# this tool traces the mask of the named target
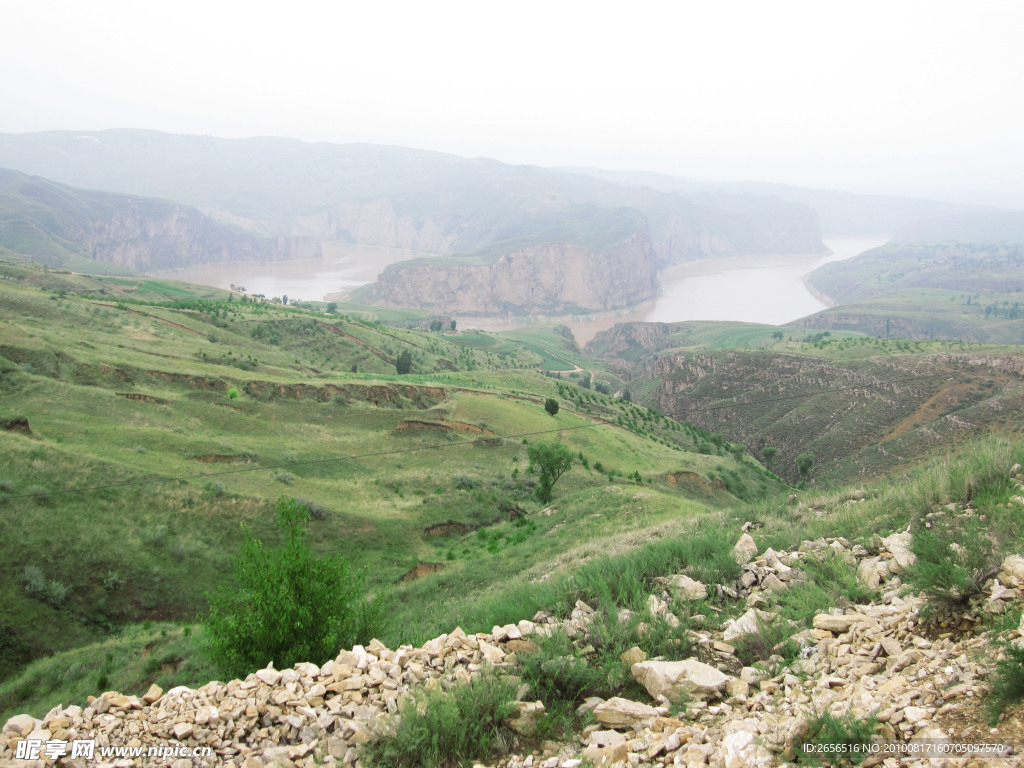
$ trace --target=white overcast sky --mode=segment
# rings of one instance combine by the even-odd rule
[[[691,178],[774,181],[822,187],[947,197],[972,195],[1024,201],[1024,7],[1022,0],[678,0],[674,2],[459,2],[387,1],[283,2],[200,0],[4,0],[0,72],[0,132],[142,128],[230,137],[277,135],[317,141],[395,144],[523,163],[653,170]]]

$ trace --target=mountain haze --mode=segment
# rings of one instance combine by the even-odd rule
[[[807,207],[776,198],[722,193],[693,199],[683,194],[611,183],[582,175],[529,166],[514,166],[487,159],[468,159],[434,152],[364,144],[309,144],[290,139],[262,138],[235,140],[123,130],[96,132],[56,132],[0,135],[0,164],[81,187],[165,198],[198,207],[209,215],[266,235],[298,235],[457,256],[512,237],[530,221],[544,218],[575,205],[588,204],[603,208],[635,207],[649,222],[651,240],[661,265],[723,255],[824,252],[815,213]]]
[[[0,246],[54,266],[65,266],[102,271],[111,267],[126,270],[154,270],[225,261],[262,261],[321,256],[320,244],[310,237],[261,237],[211,219],[192,207],[168,201],[115,193],[82,190],[0,167]]]

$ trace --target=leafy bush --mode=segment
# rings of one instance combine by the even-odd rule
[[[544,702],[547,708],[557,714],[567,715],[588,697],[598,695],[608,688],[607,680],[600,669],[590,665],[587,660],[581,657],[569,637],[562,632],[555,632],[549,637],[539,637],[537,651],[520,655],[521,666],[520,671],[524,681],[530,686],[532,696]]]
[[[280,497],[277,507],[283,543],[273,549],[247,535],[236,563],[237,587],[225,585],[210,600],[210,612],[204,623],[204,643],[211,659],[224,674],[241,676],[272,661],[281,669],[301,661],[322,662],[336,654],[341,648],[367,641],[384,630],[382,600],[369,601],[365,595],[363,574],[353,574],[344,560],[336,556],[315,558],[304,539],[303,521],[308,518],[308,511],[288,497]]]
[[[274,472],[274,477],[275,481],[288,485],[294,484],[295,474],[285,471]]]
[[[400,766],[411,768],[470,766],[475,762],[492,760],[511,749],[515,736],[505,723],[517,711],[515,684],[486,673],[468,683],[459,684],[447,691],[441,689],[421,690],[405,701],[399,717],[390,719],[387,726],[360,750],[362,763],[370,768]]]

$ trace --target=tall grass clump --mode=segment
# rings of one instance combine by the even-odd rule
[[[397,717],[390,718],[386,726],[378,731],[377,737],[364,745],[361,751],[361,762],[370,768],[391,768],[396,765],[411,768],[444,768],[467,767],[480,760],[489,762],[511,750],[515,740],[515,734],[506,723],[517,711],[515,683],[489,674],[483,674],[469,682],[459,684],[450,689],[421,690],[405,700]]]
[[[643,609],[656,577],[685,571],[704,584],[730,583],[741,575],[741,568],[732,556],[733,541],[723,536],[719,528],[707,524],[691,534],[660,540],[635,551],[622,555],[600,557],[589,561],[579,568],[571,578],[570,591],[565,594],[563,608],[569,608],[577,600],[605,602],[636,610]]]

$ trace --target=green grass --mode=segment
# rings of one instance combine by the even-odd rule
[[[385,593],[417,562],[446,562],[445,578],[465,578],[485,592],[508,578],[527,578],[526,570],[563,567],[563,556],[592,536],[641,535],[682,513],[699,515],[734,498],[725,491],[669,484],[667,477],[683,470],[707,479],[707,471],[682,449],[683,433],[639,420],[636,408],[602,395],[592,401],[566,402],[555,419],[543,411],[544,398],[557,394],[558,383],[536,372],[532,353],[502,355],[458,347],[441,336],[263,305],[194,298],[145,303],[85,295],[111,282],[73,275],[82,282],[62,296],[23,280],[0,282],[0,419],[28,417],[31,435],[0,430],[0,476],[3,480],[2,553],[12,565],[0,577],[8,598],[0,616],[12,629],[11,645],[0,652],[0,676],[12,674],[28,660],[95,641],[127,625],[148,619],[191,621],[205,610],[208,591],[223,578],[242,541],[242,526],[259,538],[275,541],[273,504],[282,491],[315,504],[324,514],[308,523],[309,541],[317,554],[338,554],[368,569],[370,592]],[[526,447],[519,438],[478,442],[476,438],[535,432],[527,440],[560,439],[591,466],[576,465],[554,488],[559,517],[536,517],[531,527],[515,527],[504,510],[540,511],[526,472]],[[26,590],[23,567],[38,564],[44,580],[69,587],[61,602]],[[424,533],[429,526],[451,520],[473,528],[464,541],[439,540]],[[398,377],[386,358],[405,346],[414,349],[414,374]],[[729,457],[721,461],[752,487],[763,481],[755,464]],[[449,430],[404,428],[411,422],[444,423]],[[475,489],[456,488],[457,475],[474,478]],[[140,285],[134,277],[116,280],[118,290]],[[625,479],[639,469],[647,482],[636,486]],[[614,481],[593,469],[596,463],[616,472]],[[404,631],[417,635],[426,630],[412,622]],[[459,371],[439,364],[441,360],[458,361]],[[476,540],[476,527],[485,528],[486,542]],[[346,370],[357,359],[366,373]],[[341,326],[342,337],[321,325]],[[34,495],[42,487],[58,495]]]
[[[5,721],[16,713],[29,712],[40,717],[57,703],[86,705],[86,697],[113,690],[142,697],[152,682],[167,690],[178,685],[200,686],[217,677],[216,670],[196,646],[194,626],[160,622],[147,622],[133,626],[99,641],[28,664],[17,676],[0,683],[0,720]]]
[[[481,761],[491,761],[511,750],[517,736],[505,723],[517,710],[515,699],[517,684],[490,674],[477,673],[477,678],[449,689],[420,690],[405,702],[399,717],[393,717],[379,727],[375,738],[362,747],[360,757],[364,765],[382,768],[399,765],[414,768],[466,768]]]

